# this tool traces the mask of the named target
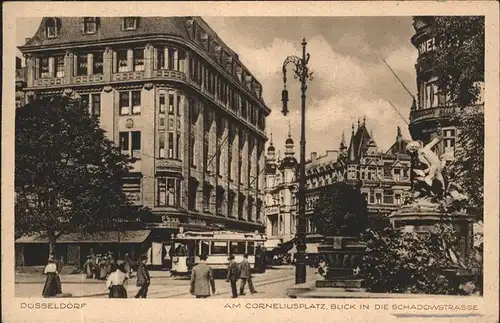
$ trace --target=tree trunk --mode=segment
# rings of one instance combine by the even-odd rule
[[[55,232],[51,230],[48,231],[49,245],[49,258],[52,254],[52,256],[56,257],[55,253],[56,239]]]

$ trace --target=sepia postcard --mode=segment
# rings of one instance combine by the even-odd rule
[[[2,116],[2,316],[4,322],[224,322],[391,321],[498,322],[499,236],[499,7],[493,1],[231,2],[74,2],[10,2],[4,5]]]

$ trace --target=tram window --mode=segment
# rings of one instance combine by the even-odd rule
[[[242,255],[245,253],[245,242],[240,242],[234,241],[232,242],[231,243],[230,254],[235,255],[235,254]]]
[[[201,251],[200,254],[208,255],[209,253],[209,243],[205,241],[200,241],[200,244],[201,248],[200,246]]]
[[[228,243],[224,241],[224,242],[219,241],[216,241],[212,242],[211,250],[211,254],[227,254],[228,250]]]
[[[254,255],[255,253],[254,242],[248,242],[247,254],[248,253],[250,255]]]
[[[181,243],[177,245],[176,244],[175,252],[174,250],[175,256],[186,256],[188,255],[188,251],[187,246],[182,243]]]

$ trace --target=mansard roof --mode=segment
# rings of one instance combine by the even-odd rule
[[[189,38],[188,30],[185,24],[190,17],[139,17],[136,30],[122,30],[122,17],[104,17],[98,18],[98,25],[96,33],[92,34],[84,34],[81,27],[84,17],[59,17],[55,19],[58,21],[58,32],[57,37],[49,38],[45,37],[45,25],[48,19],[52,19],[52,17],[44,17],[40,23],[39,27],[34,36],[22,47],[27,49],[31,47],[61,45],[75,43],[92,43],[110,40],[114,40],[132,37],[136,37],[158,35],[170,35],[185,38]]]

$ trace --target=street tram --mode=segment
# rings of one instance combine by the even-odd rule
[[[199,256],[203,254],[207,255],[207,259],[206,263],[217,273],[226,272],[228,265],[228,259],[229,255],[233,255],[237,263],[241,262],[245,253],[247,253],[250,266],[254,271],[262,272],[264,269],[264,249],[263,247],[266,237],[258,232],[252,233],[245,233],[225,231],[201,232],[196,232],[184,232],[177,234],[173,240],[172,275],[177,276],[189,275],[192,269],[200,260]]]

